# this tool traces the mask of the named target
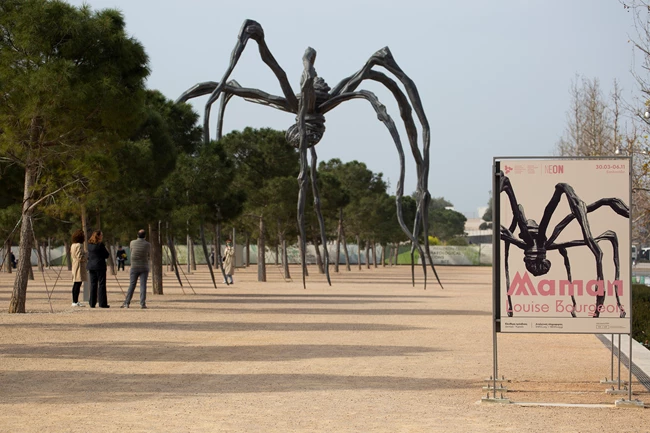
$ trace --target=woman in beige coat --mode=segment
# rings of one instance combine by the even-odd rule
[[[225,283],[229,280],[229,284],[233,284],[233,280],[232,276],[235,270],[234,267],[234,259],[235,251],[232,246],[232,242],[229,238],[226,242],[226,247],[224,251],[223,262],[223,266],[226,280],[223,282]]]
[[[72,236],[71,254],[73,283],[72,292],[72,307],[79,307],[84,306],[78,302],[79,299],[80,289],[82,282],[87,281],[87,276],[86,265],[87,259],[83,244],[85,239],[84,231],[80,230],[76,230]]]

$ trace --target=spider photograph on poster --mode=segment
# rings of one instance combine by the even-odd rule
[[[561,161],[508,161],[499,172],[499,228],[502,283],[506,282],[501,299],[505,299],[505,312],[508,317],[539,315],[543,317],[613,317],[626,318],[628,306],[619,296],[629,290],[623,280],[629,281],[629,200],[622,198],[629,193],[629,172],[626,165],[593,160],[565,160]]]

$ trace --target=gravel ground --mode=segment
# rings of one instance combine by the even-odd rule
[[[491,268],[439,267],[445,290],[430,282],[424,291],[420,269],[416,287],[411,287],[409,267],[365,269],[333,274],[331,288],[313,267],[304,291],[297,267],[292,268],[293,281],[284,281],[275,265],[270,265],[267,283],[257,283],[257,269],[237,270],[234,286],[213,288],[206,268],[199,268],[180,286],[169,271],[165,277],[165,295],[148,295],[148,311],[137,308],[138,288],[131,309],[119,309],[123,295],[115,277],[109,276],[109,309],[70,308],[70,274],[65,269],[55,287],[58,267],[38,276],[28,289],[27,314],[7,314],[14,274],[0,274],[0,349],[0,431],[5,432],[415,432],[649,432],[650,414],[643,409],[612,408],[617,397],[608,395],[599,381],[610,374],[610,352],[594,335],[499,334],[499,371],[509,379],[507,397],[514,402],[585,404],[593,407],[528,407],[480,403],[485,379],[492,371]],[[650,403],[650,396],[642,386],[634,382],[635,397]],[[119,272],[119,284],[126,290],[128,273]],[[51,294],[52,314],[44,282]]]

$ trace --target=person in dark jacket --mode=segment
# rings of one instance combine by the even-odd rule
[[[117,248],[116,256],[118,267],[117,271],[118,270],[119,272],[120,268],[124,271],[125,269],[125,263],[127,256],[126,252],[125,251],[121,245],[120,245],[118,249]]]
[[[110,254],[102,241],[103,235],[100,230],[95,230],[88,241],[88,258],[87,267],[90,277],[90,293],[89,306],[94,309],[98,302],[100,308],[110,308],[107,301],[106,282],[106,260]]]

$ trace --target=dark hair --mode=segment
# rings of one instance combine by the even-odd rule
[[[91,236],[88,241],[88,243],[93,244],[98,244],[101,242],[98,238],[102,235],[102,231],[100,230],[95,230]]]
[[[144,239],[146,235],[146,231],[143,229],[142,229],[138,231],[138,238],[140,238]]]
[[[83,243],[85,239],[85,236],[83,230],[79,229],[77,229],[72,235],[71,239],[71,243]]]

